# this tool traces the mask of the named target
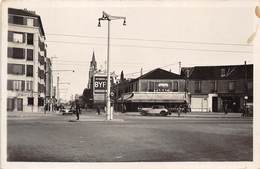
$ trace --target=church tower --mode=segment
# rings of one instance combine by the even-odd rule
[[[92,88],[91,87],[92,78],[94,74],[97,70],[97,63],[95,58],[95,54],[93,50],[93,52],[92,59],[90,63],[89,73],[88,88]]]

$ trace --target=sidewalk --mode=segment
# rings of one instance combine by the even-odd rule
[[[58,113],[46,111],[47,112],[25,112],[14,111],[10,112],[7,112],[7,117],[34,117],[49,116],[58,115]]]
[[[226,114],[223,112],[216,112],[218,113],[214,112],[190,112],[188,113],[181,113],[180,117],[189,118],[242,118],[241,115],[241,113],[230,113]],[[140,113],[138,112],[129,112],[125,113],[122,113],[128,116],[140,116]],[[176,113],[172,113],[172,114],[168,116],[171,117],[178,117],[178,114]],[[251,117],[246,117],[249,118]]]
[[[107,121],[106,119],[106,115],[105,113],[101,113],[99,116],[96,112],[82,112],[80,115],[80,120],[78,121],[76,119],[76,115],[74,114],[66,115],[62,115],[62,113],[57,111],[58,112],[51,112],[47,111],[46,113],[44,112],[19,112],[15,111],[17,112],[7,112],[7,115],[8,119],[32,119],[39,118],[52,117],[50,116],[56,117],[60,117],[70,122],[75,122],[88,121]],[[124,120],[118,118],[118,113],[114,113],[114,119],[111,121],[119,122],[123,122]]]
[[[180,117],[183,118],[242,118],[240,113],[230,113],[226,114],[223,112],[213,113],[215,112],[191,112],[189,113],[181,113]],[[32,118],[47,117],[54,116],[71,117],[71,119],[74,119],[75,115],[62,115],[62,113],[58,112],[51,112],[47,111],[46,113],[44,112],[7,112],[8,119],[9,118]],[[80,121],[106,121],[106,115],[103,111],[100,116],[95,112],[82,112],[82,114],[80,114]],[[129,112],[123,113],[119,112],[115,112],[113,113],[115,121],[121,121],[123,120],[119,117],[126,116],[137,116],[142,117],[139,112]],[[178,117],[178,113],[173,113],[170,115],[166,117]],[[251,117],[245,117],[248,118],[253,118]]]

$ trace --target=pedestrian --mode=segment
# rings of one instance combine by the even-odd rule
[[[76,112],[77,120],[79,120],[80,106],[78,100],[76,100],[75,105],[76,103],[75,107],[76,105]]]
[[[97,106],[97,112],[99,116],[100,114],[100,108],[98,104]]]
[[[177,109],[178,115],[179,118],[182,110],[182,106],[180,104]]]
[[[228,114],[228,105],[229,104],[225,103],[224,108],[225,114]]]

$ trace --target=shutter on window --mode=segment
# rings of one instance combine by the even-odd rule
[[[13,68],[11,64],[8,64],[7,70],[8,74],[11,74],[13,72]]]
[[[24,91],[25,89],[25,81],[22,81],[21,90]]]
[[[13,56],[13,48],[8,47],[8,54],[7,54],[9,58],[12,58]]]
[[[25,49],[22,49],[22,57],[24,60],[25,56]]]
[[[23,33],[23,43],[25,43],[25,33]]]
[[[25,74],[25,65],[22,65],[22,74]]]
[[[13,32],[9,31],[8,32],[8,42],[12,42],[13,40]]]
[[[23,25],[27,25],[27,18],[23,17]]]
[[[13,80],[8,80],[7,83],[7,89],[9,90],[13,90]]]

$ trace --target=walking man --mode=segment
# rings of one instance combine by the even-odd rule
[[[78,120],[79,120],[80,107],[79,102],[77,99],[75,102],[76,110],[77,121]]]
[[[97,112],[99,116],[100,114],[100,108],[98,104],[97,106]]]

